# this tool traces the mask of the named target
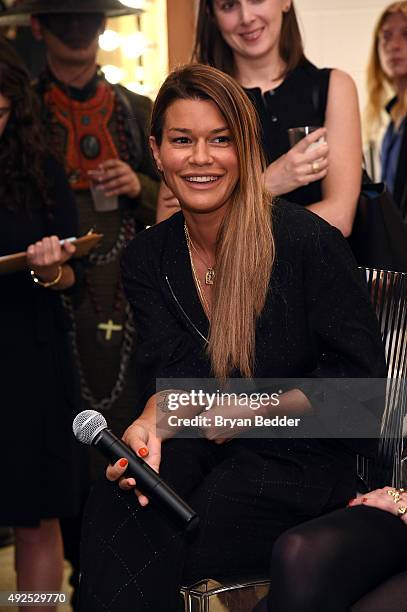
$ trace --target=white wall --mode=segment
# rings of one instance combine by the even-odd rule
[[[295,6],[301,23],[307,57],[320,67],[335,67],[340,68],[350,73],[355,80],[358,88],[361,108],[365,106],[365,73],[371,42],[373,29],[378,17],[391,0],[295,0]]]

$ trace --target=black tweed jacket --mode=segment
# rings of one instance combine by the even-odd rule
[[[384,352],[374,312],[352,255],[340,232],[306,209],[280,200],[273,207],[273,223],[276,246],[276,258],[270,281],[269,293],[256,329],[256,359],[254,377],[259,378],[298,378],[323,379],[386,377]],[[122,266],[124,288],[134,312],[137,335],[136,354],[140,393],[139,402],[145,402],[156,390],[156,378],[204,378],[210,376],[210,365],[206,352],[208,322],[195,288],[183,228],[183,214],[178,213],[169,219],[137,235],[124,252]],[[369,453],[370,444],[362,440],[348,440],[349,444],[336,439],[314,440],[273,439],[268,442],[267,453],[286,461],[296,461],[312,475],[312,465],[326,463],[328,483],[348,473],[356,452]],[[256,444],[259,440],[247,440],[247,444]]]

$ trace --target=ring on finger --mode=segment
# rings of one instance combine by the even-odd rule
[[[389,489],[387,492],[389,496],[393,497],[394,504],[399,502],[401,497],[404,492],[404,489],[402,488],[398,489]]]
[[[397,510],[398,515],[403,516],[407,511],[407,506],[403,505],[398,507]]]
[[[320,165],[318,161],[314,161],[311,165],[312,173],[318,173],[320,169]]]
[[[401,495],[404,491],[404,489],[402,488],[392,488],[387,490],[387,494],[392,497],[396,497]]]

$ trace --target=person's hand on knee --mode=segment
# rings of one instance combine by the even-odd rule
[[[401,518],[401,519],[407,526],[407,493],[402,489],[397,489],[387,486],[383,488],[375,490],[365,494],[366,495],[354,499],[349,502],[348,506],[352,507],[359,505],[364,505],[374,507],[391,513]]]

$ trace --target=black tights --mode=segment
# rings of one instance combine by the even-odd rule
[[[407,612],[407,526],[396,516],[374,508],[358,506],[336,511],[291,529],[280,536],[273,547],[271,566],[271,588],[267,601],[256,607],[256,611],[281,612],[385,612],[392,609],[402,612]]]

